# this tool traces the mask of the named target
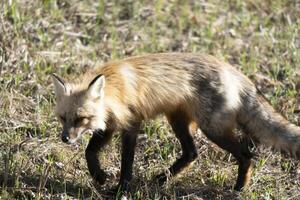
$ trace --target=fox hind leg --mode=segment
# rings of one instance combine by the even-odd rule
[[[185,112],[178,110],[177,111],[167,115],[168,120],[173,130],[181,145],[182,149],[182,154],[180,158],[176,160],[174,164],[169,168],[169,171],[172,176],[174,176],[180,172],[186,167],[193,161],[197,158],[197,153],[195,145],[192,137],[190,133],[189,127],[190,121],[188,117]],[[167,179],[166,173],[162,173],[157,176],[156,175],[156,179],[161,186]]]
[[[250,182],[252,169],[253,165],[251,159],[253,156],[248,147],[248,143],[244,141],[239,141],[237,137],[234,134],[232,130],[224,130],[220,131],[214,128],[210,129],[202,130],[205,135],[212,141],[218,145],[221,148],[229,152],[237,159],[238,163],[238,175],[235,187],[234,188],[235,190],[240,191]]]

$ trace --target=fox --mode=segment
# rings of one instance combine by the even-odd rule
[[[181,146],[181,155],[168,170],[168,174],[163,172],[153,177],[161,186],[168,180],[169,176],[174,177],[193,162],[198,154],[189,125],[195,124],[208,139],[224,150],[232,154],[238,165],[238,173],[234,189],[241,192],[250,182],[253,165],[253,153],[250,148],[252,141],[266,145],[287,153],[296,159],[300,160],[300,127],[290,122],[272,107],[268,101],[249,78],[232,65],[213,56],[199,53],[159,53],[146,55],[131,57],[120,60],[111,61],[95,67],[81,74],[65,79],[54,73],[52,76],[56,99],[56,107],[55,112],[62,126],[61,140],[66,143],[75,143],[81,135],[87,132],[93,132],[85,151],[85,156],[88,169],[93,179],[100,184],[104,184],[107,178],[106,173],[101,167],[98,155],[106,144],[110,142],[114,133],[121,134],[121,162],[120,177],[117,186],[120,190],[127,190],[130,185],[137,137],[141,128],[141,123],[160,115],[165,116]],[[242,136],[238,135],[237,130],[242,131]]]

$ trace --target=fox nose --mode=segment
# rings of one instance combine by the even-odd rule
[[[69,137],[65,135],[62,136],[62,140],[64,143],[68,143],[69,141]]]

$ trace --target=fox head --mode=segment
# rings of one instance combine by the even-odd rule
[[[105,112],[103,99],[104,95],[105,80],[104,75],[98,75],[91,81],[87,87],[82,87],[81,83],[71,83],[65,82],[62,78],[55,74],[52,74],[52,77],[55,89],[56,101],[56,107],[55,111],[57,116],[63,127],[62,134],[61,132],[62,141],[66,143],[72,143],[76,142],[79,137],[84,133],[88,131],[105,130],[106,126],[105,121]]]

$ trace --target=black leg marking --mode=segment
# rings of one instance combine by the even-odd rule
[[[121,191],[127,191],[130,189],[129,186],[130,181],[132,178],[132,169],[134,158],[135,149],[137,136],[140,130],[140,123],[136,123],[126,130],[122,130],[122,144],[121,173],[120,180],[118,186],[118,190]]]
[[[238,175],[235,187],[234,188],[235,190],[240,191],[250,182],[252,169],[252,163],[251,159],[253,156],[249,149],[248,144],[248,142],[243,141],[239,141],[237,137],[235,137],[233,132],[230,130],[222,132],[219,132],[215,130],[203,130],[203,132],[209,139],[215,143],[221,148],[229,152],[230,153],[237,159],[239,167],[238,168]]]
[[[174,176],[180,172],[186,167],[193,161],[197,158],[197,151],[192,137],[189,130],[189,121],[187,116],[182,112],[178,111],[168,115],[168,119],[171,126],[176,136],[180,142],[182,149],[182,154],[180,158],[175,161],[175,162],[169,169],[171,175]],[[157,176],[156,175],[156,179],[161,186],[167,179],[167,178],[166,174],[162,173]]]
[[[91,175],[99,184],[104,184],[106,178],[106,174],[105,173],[100,167],[99,159],[98,157],[98,153],[102,147],[103,148],[111,139],[113,134],[113,131],[108,131],[108,130],[104,132],[95,132],[90,140],[85,152],[86,159],[88,168]]]

